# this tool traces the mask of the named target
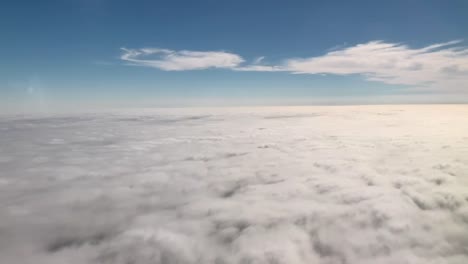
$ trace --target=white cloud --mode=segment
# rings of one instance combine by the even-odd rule
[[[321,73],[342,75],[361,74],[368,80],[392,84],[398,84],[425,87],[442,88],[465,88],[468,84],[468,48],[456,46],[461,41],[452,41],[444,43],[431,45],[423,48],[413,49],[403,44],[387,43],[380,41],[373,41],[365,44],[361,44],[343,49],[330,52],[322,56],[308,58],[290,59],[285,62],[284,68],[294,73],[317,74]]]
[[[142,264],[253,263],[302,264],[377,264],[406,263],[419,264],[468,264],[468,207],[467,154],[468,106],[331,106],[313,107],[142,109],[71,115],[59,115],[25,118],[15,115],[0,119],[0,263],[49,264],[112,264],[137,263]]]
[[[301,58],[294,58],[286,59],[276,65],[263,63],[264,57],[257,57],[251,64],[245,64],[243,58],[237,54],[220,51],[176,51],[165,49],[150,48],[142,49],[125,49],[121,59],[136,65],[152,67],[167,71],[198,70],[210,68],[223,68],[238,71],[257,71],[268,72],[283,71],[302,74],[326,74],[345,75],[358,74],[364,76],[366,80],[425,88],[452,90],[466,90],[468,83],[468,47],[460,45],[462,41],[456,40],[443,43],[435,44],[420,48],[411,48],[406,45],[397,43],[389,43],[382,41],[374,41],[345,48],[337,46],[322,56]]]
[[[257,65],[253,64],[252,65],[248,65],[234,68],[231,70],[240,71],[247,71],[266,72],[270,72],[285,71],[285,69],[283,67],[279,66],[261,65]]]
[[[211,68],[234,68],[244,61],[241,57],[235,54],[221,51],[190,51],[184,50],[180,51],[176,51],[165,49],[150,48],[138,49],[131,49],[121,48],[125,52],[121,56],[122,60],[129,62],[135,65],[152,67],[167,71],[199,70]]]

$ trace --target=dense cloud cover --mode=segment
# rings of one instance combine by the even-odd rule
[[[169,109],[26,118],[2,117],[0,123],[0,263],[21,264],[90,263],[136,264],[163,263],[217,263],[327,264],[398,263],[468,263],[468,106],[373,106],[212,109]]]

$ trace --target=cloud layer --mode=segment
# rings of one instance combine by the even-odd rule
[[[468,264],[468,136],[468,106],[421,106],[380,106],[186,109],[140,109],[117,112],[23,118],[9,115],[0,119],[0,263],[43,264],[273,264],[389,264],[400,263],[423,264]]]
[[[303,74],[326,74],[345,75],[358,74],[364,76],[365,80],[394,84],[426,88],[456,90],[466,90],[468,86],[468,48],[461,45],[461,41],[456,40],[443,43],[435,44],[420,48],[411,48],[406,45],[397,43],[389,43],[382,41],[374,41],[332,51],[317,57],[295,58],[286,59],[278,64],[274,65],[264,63],[264,57],[259,57],[248,63],[239,55],[221,51],[176,51],[164,49],[124,49],[120,59],[136,65],[152,67],[167,71],[198,70],[210,68],[222,68],[240,71],[256,71],[263,72],[282,71]]]

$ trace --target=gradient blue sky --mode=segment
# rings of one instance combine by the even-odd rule
[[[467,53],[468,27],[468,1],[460,0],[444,1],[228,1],[72,0],[14,1],[2,1],[0,12],[0,102],[3,106],[0,110],[50,108],[57,106],[150,106],[240,104],[273,104],[414,102],[468,102],[468,57]],[[143,48],[159,48],[167,51],[153,50],[145,53]],[[429,46],[437,43],[446,43],[440,46]]]

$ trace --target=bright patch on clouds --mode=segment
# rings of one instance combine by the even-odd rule
[[[361,264],[406,263],[418,264],[437,263],[468,264],[468,106],[357,106],[335,107],[156,110],[28,118],[3,117],[0,122],[0,263],[46,264],[57,263],[110,263],[114,264],[195,263]]]
[[[411,48],[405,45],[397,43],[388,43],[381,41],[372,41],[367,43],[345,48],[341,47],[336,48],[322,56],[315,57],[287,59],[277,65],[263,64],[264,57],[259,57],[250,64],[246,64],[240,55],[219,51],[198,52],[194,51],[176,51],[161,49],[125,49],[121,59],[136,65],[147,66],[169,71],[174,70],[197,70],[211,68],[224,68],[239,71],[256,71],[263,72],[284,71],[293,73],[312,74],[327,74],[344,75],[359,74],[364,76],[367,80],[393,84],[412,86],[420,88],[456,91],[468,91],[468,48],[460,45],[462,41],[452,41],[444,43],[436,44],[421,48]],[[156,54],[160,57],[153,59],[149,57]]]

